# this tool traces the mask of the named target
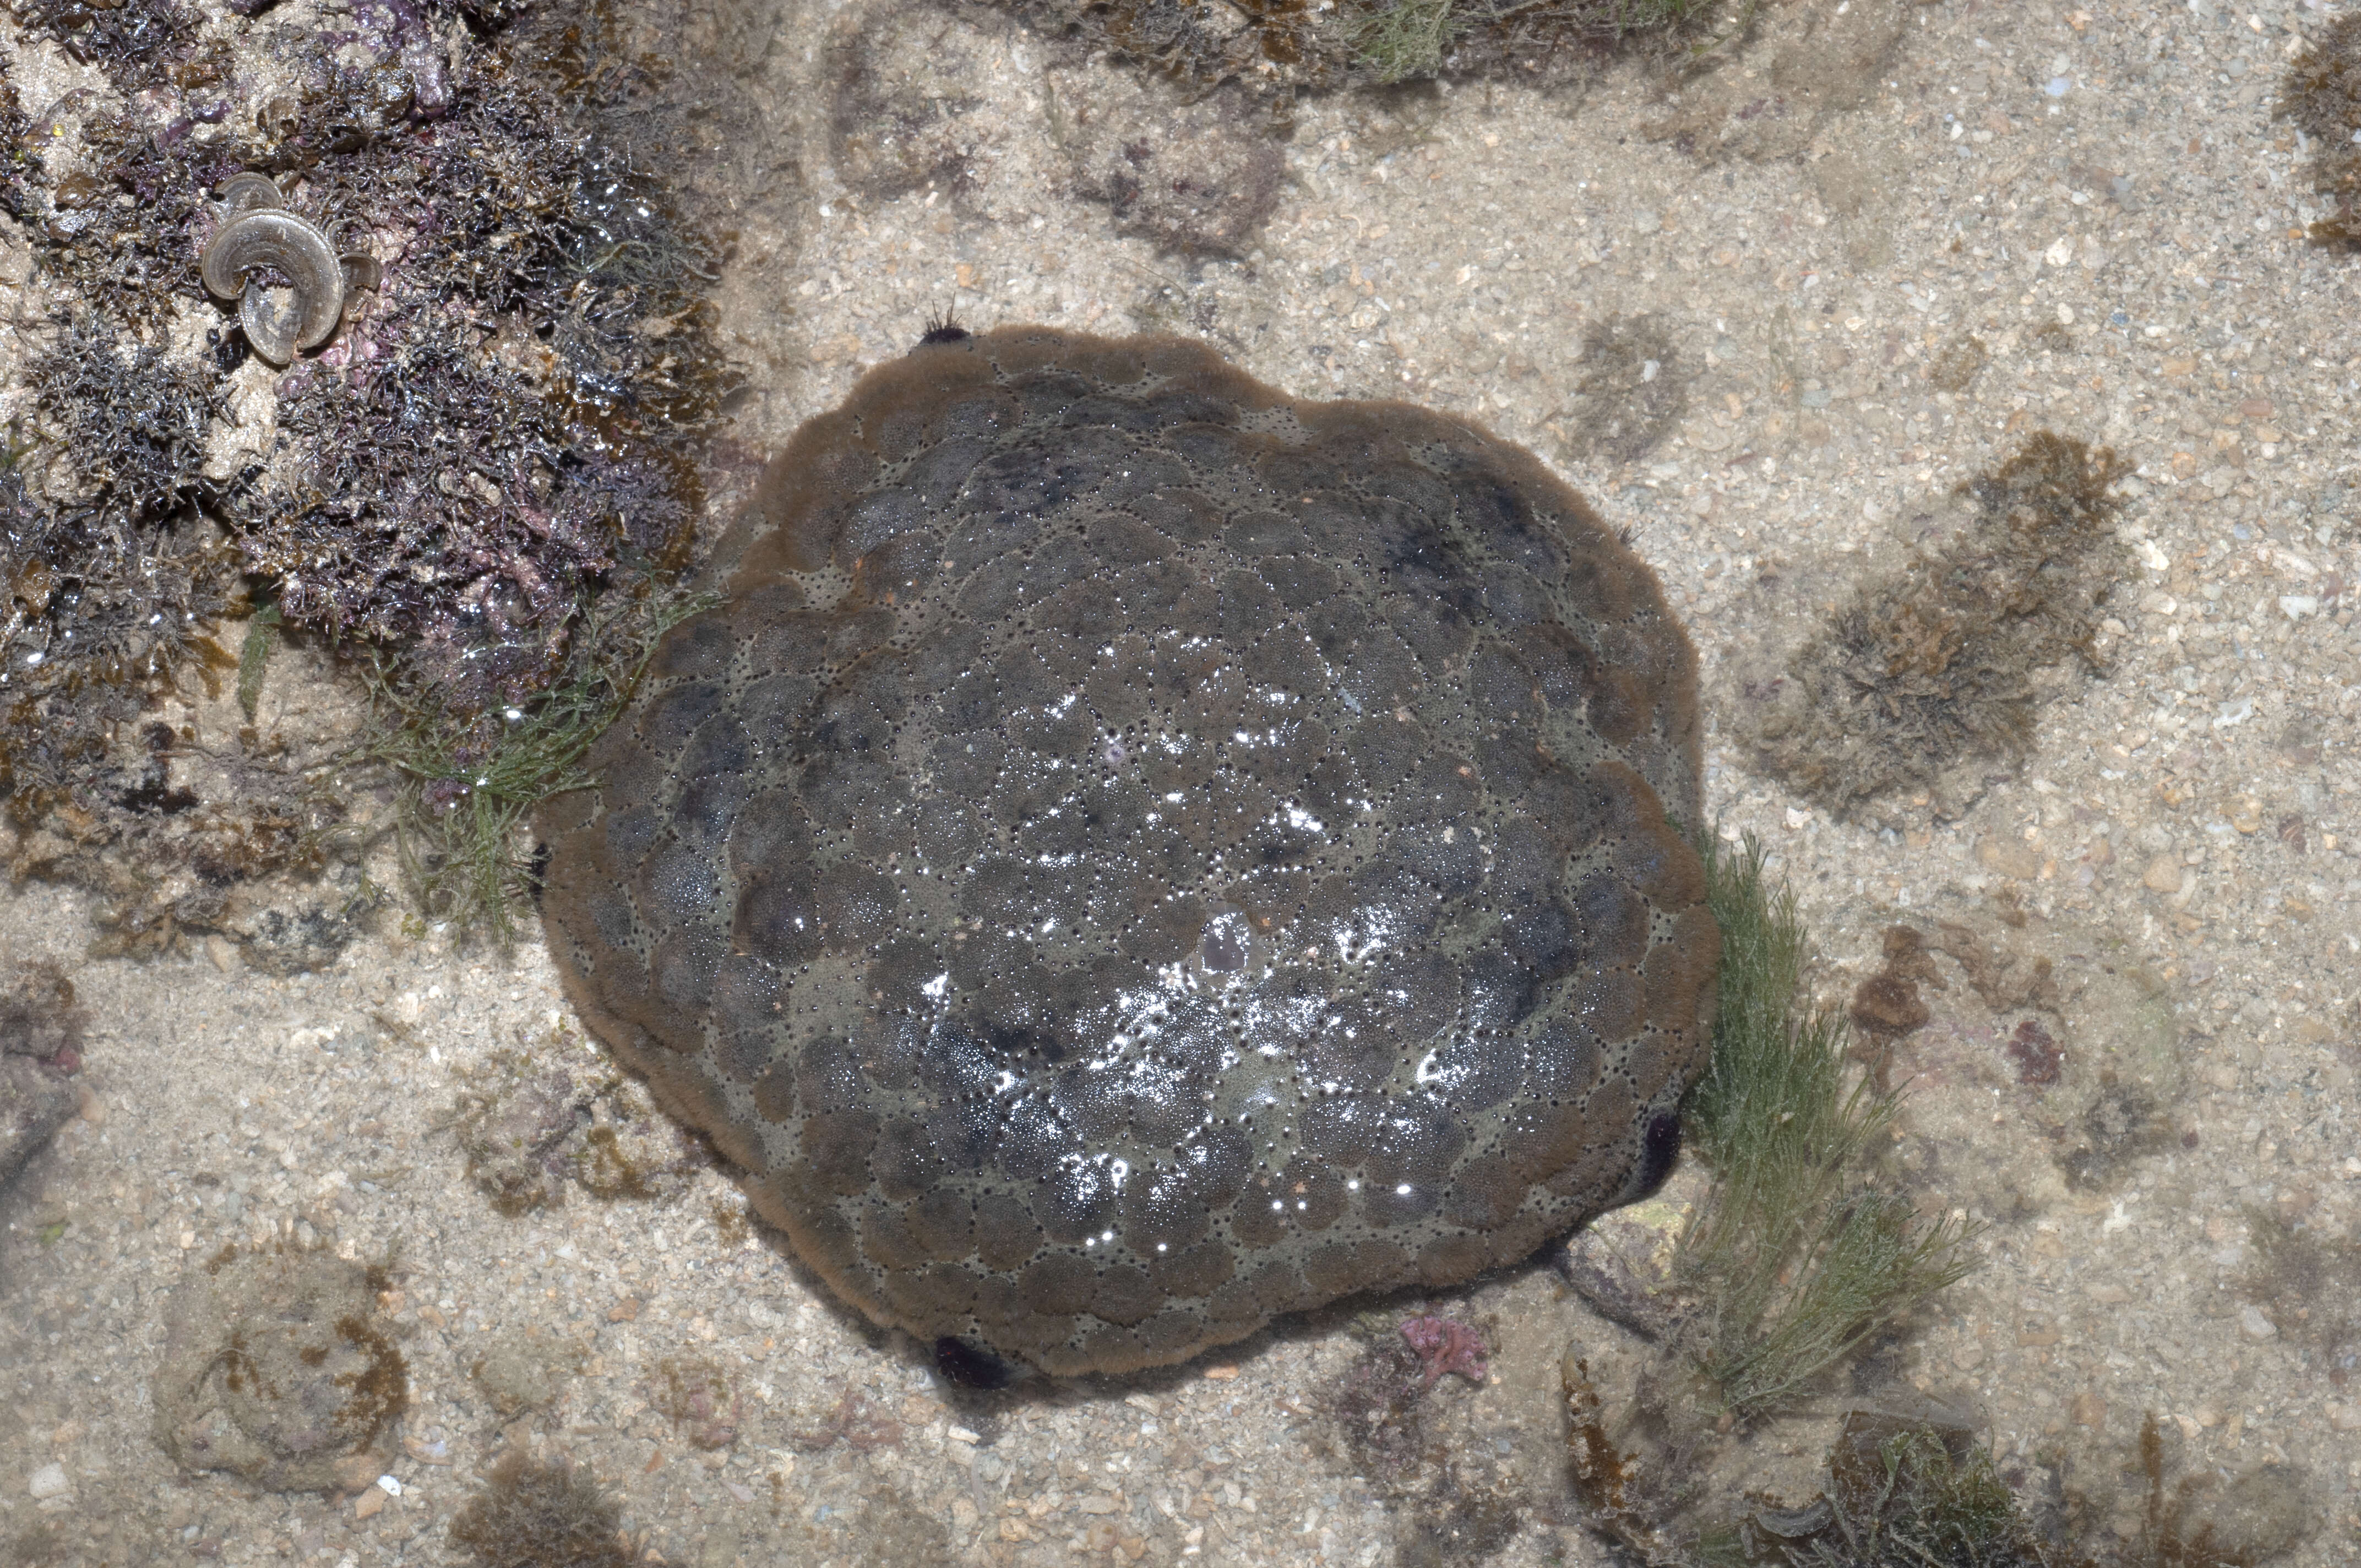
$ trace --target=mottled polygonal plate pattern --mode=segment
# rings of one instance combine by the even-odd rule
[[[1113,341],[1027,327],[930,344],[873,372],[784,450],[707,575],[726,602],[671,633],[637,702],[592,759],[604,783],[548,810],[550,939],[577,1005],[619,1055],[752,1174],[758,1205],[834,1288],[876,1320],[1068,1373],[1166,1364],[1356,1290],[1455,1282],[1517,1258],[1661,1175],[1676,1138],[1675,1102],[1704,1064],[1719,942],[1684,832],[1700,807],[1695,655],[1646,568],[1532,456],[1458,422],[1402,404],[1292,400],[1180,339]]]

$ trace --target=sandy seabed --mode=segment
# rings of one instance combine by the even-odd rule
[[[2349,1245],[2361,1212],[2361,749],[2358,268],[2304,241],[2303,148],[2272,110],[2284,62],[2334,13],[2301,6],[1939,3],[1907,9],[1884,68],[1839,103],[1763,102],[1802,123],[1712,159],[1638,130],[1674,113],[1638,63],[1554,92],[1479,82],[1300,104],[1271,214],[1242,258],[1189,265],[1080,195],[1078,124],[1146,110],[1129,76],[990,17],[807,5],[787,11],[760,85],[785,181],[744,195],[721,338],[752,379],[715,490],[726,505],[748,464],[950,306],[964,322],[1191,333],[1291,392],[1417,400],[1533,447],[1632,534],[1700,645],[1710,701],[1707,798],[1726,836],[1758,833],[1801,898],[1832,1002],[1877,968],[1887,927],[1960,925],[2053,966],[2056,997],[1984,995],[1958,973],[1895,1059],[1913,1080],[1894,1152],[1921,1206],[1983,1221],[1982,1266],[1877,1354],[1874,1376],[1974,1410],[2003,1464],[2070,1477],[2103,1526],[2137,1526],[2136,1434],[2153,1412],[2192,1475],[2294,1467],[2310,1527],[2285,1562],[2324,1565],[2361,1555],[2361,1393],[2334,1364],[2338,1300],[2264,1268],[2266,1232]],[[0,1259],[0,1540],[44,1529],[68,1562],[458,1563],[447,1528],[499,1450],[566,1453],[609,1485],[645,1550],[672,1563],[1471,1562],[1443,1502],[1358,1468],[1330,1407],[1367,1343],[1414,1306],[1323,1314],[1161,1376],[974,1396],[947,1390],[913,1347],[856,1321],[758,1228],[721,1169],[662,1170],[652,1197],[566,1200],[509,1218],[470,1180],[462,1113],[516,1051],[570,1074],[650,1159],[676,1149],[577,1033],[535,933],[508,957],[381,936],[315,975],[264,978],[222,944],[151,962],[89,961],[86,899],[27,884],[0,894],[0,950],[66,965],[89,1015],[82,1113],[6,1196]],[[1903,797],[1869,822],[1839,820],[1751,765],[1739,658],[1797,635],[1952,496],[2041,428],[2112,447],[2133,466],[2116,521],[2133,563],[2101,629],[2102,676],[2060,675],[2023,764],[1995,766],[1955,818]],[[386,1308],[412,1382],[390,1482],[342,1496],[274,1494],[174,1466],[149,1434],[166,1303],[183,1273],[229,1245],[316,1245],[389,1268]],[[1608,1562],[1571,1518],[1556,1367],[1570,1344],[1602,1365],[1634,1347],[1541,1263],[1430,1303],[1478,1324],[1494,1349],[1485,1383],[1444,1380],[1435,1430],[1521,1525],[1490,1562]],[[882,77],[884,103],[960,84],[940,177],[888,199],[830,113],[846,27],[925,41]],[[2005,1043],[2036,1017],[2074,1057],[2140,1036],[2158,1135],[2096,1165],[2074,1163],[2083,1106],[2025,1084]],[[1644,320],[1667,429],[1629,462],[1586,434],[1600,401],[1597,345]],[[1990,360],[1948,391],[1928,371],[1972,335]],[[724,1378],[720,1408],[683,1414],[682,1371]],[[1764,1439],[1815,1456],[1825,1426]]]

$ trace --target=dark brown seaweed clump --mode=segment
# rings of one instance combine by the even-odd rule
[[[538,1463],[521,1453],[511,1452],[494,1465],[484,1486],[460,1510],[451,1522],[451,1541],[479,1568],[512,1568],[528,1563],[536,1568],[625,1568],[638,1561],[637,1550],[621,1530],[620,1510],[614,1497],[585,1470],[568,1463]]]
[[[654,161],[682,154],[689,108],[711,136],[728,85],[675,86],[670,64],[625,49],[609,12],[462,7],[478,26],[455,54],[412,0],[365,0],[291,38],[291,82],[261,101],[246,96],[226,40],[195,41],[193,14],[167,0],[111,6],[41,4],[26,19],[108,71],[121,99],[79,91],[31,115],[0,87],[0,202],[30,234],[54,321],[35,339],[32,424],[0,477],[0,796],[18,838],[12,870],[121,888],[132,948],[224,926],[229,885],[324,863],[317,844],[350,800],[253,723],[273,649],[287,636],[372,649],[383,731],[419,823],[492,773],[526,806],[562,776],[607,711],[609,675],[631,670],[701,506],[692,462],[728,383],[709,326],[713,247],[669,198]],[[234,308],[209,301],[192,260],[222,221],[217,188],[238,171],[262,172],[378,286],[351,298],[341,332],[276,383],[272,443],[237,471],[203,472],[248,350]],[[131,721],[161,705],[216,696],[228,664],[214,621],[255,611],[238,686],[247,731],[200,738],[178,717],[169,742]],[[247,848],[283,838],[260,824],[295,822],[300,850],[220,855],[200,896],[140,894],[188,868],[187,823],[204,814]],[[512,890],[506,842],[427,831],[412,861],[470,859],[473,885]],[[169,326],[196,310],[220,313],[206,352],[174,352]],[[239,786],[218,799],[181,762],[202,750]],[[520,719],[544,719],[553,689],[572,694],[516,756]]]
[[[1109,204],[1117,232],[1143,236],[1168,252],[1188,258],[1245,256],[1276,205],[1286,166],[1274,139],[1254,128],[1237,91],[1227,88],[1194,104],[1151,102],[1156,111],[1132,121],[1077,129],[1068,146],[1077,193]]]
[[[174,670],[190,663],[222,667],[229,661],[207,633],[236,587],[236,573],[215,536],[185,521],[148,524],[97,510],[64,510],[44,504],[14,472],[0,472],[0,800],[19,828],[37,820],[62,801],[83,795],[82,810],[104,813],[109,798],[130,787],[140,765],[118,754],[112,744],[153,693],[170,686]]]
[[[1656,447],[1677,424],[1688,407],[1691,377],[1680,365],[1675,341],[1662,321],[1651,315],[1605,317],[1587,324],[1576,381],[1565,404],[1552,415],[1551,426],[1567,431],[1564,444],[1569,455],[1588,462],[1609,464],[1636,462]]]
[[[2016,1069],[2019,1083],[2044,1088],[2060,1080],[2064,1053],[2053,1036],[2037,1019],[2022,1020],[2003,1049]]]
[[[589,1122],[592,1090],[580,1086],[563,1068],[540,1066],[522,1051],[495,1051],[480,1074],[461,1092],[454,1124],[470,1179],[503,1216],[512,1217],[563,1201],[567,1143]]]
[[[2054,1458],[2035,1467],[2050,1473],[2046,1487],[2015,1464],[2004,1470],[1971,1424],[1937,1413],[1903,1415],[1863,1408],[1846,1412],[1826,1461],[1826,1486],[1798,1507],[1757,1493],[1699,1510],[1697,1473],[1653,1471],[1605,1423],[1585,1365],[1569,1356],[1564,1370],[1571,1414],[1569,1442],[1575,1494],[1591,1526],[1647,1568],[2255,1568],[2282,1557],[2310,1535],[2317,1523],[2302,1472],[2286,1464],[2265,1463],[2227,1479],[2173,1461],[2165,1430],[2150,1413],[2139,1435],[2136,1470],[2145,1482],[2145,1502],[2127,1535],[2101,1521],[2121,1517],[2112,1478],[2098,1497],[2062,1484],[2065,1464]]]
[[[1704,0],[1544,0],[1525,4],[1471,3],[1467,0],[1340,0],[1333,5],[1313,5],[1302,0],[1267,0],[1218,9],[1177,0],[987,0],[1027,17],[1048,35],[1074,37],[1201,88],[1234,82],[1280,99],[1351,85],[1379,86],[1433,79],[1444,73],[1483,75],[1525,82],[1554,82],[1577,78],[1626,40],[1668,50],[1705,43],[1728,7]]]
[[[454,698],[477,707],[527,699],[547,685],[585,585],[610,572],[638,536],[656,548],[636,552],[642,566],[668,555],[689,524],[684,500],[589,439],[571,443],[560,413],[512,369],[473,355],[450,338],[431,336],[374,360],[366,373],[340,375],[306,365],[282,384],[281,441],[307,457],[299,483],[262,485],[237,538],[250,568],[276,584],[281,616],[338,634],[412,648],[412,663]]]
[[[1847,1014],[1851,1024],[1880,1048],[1925,1025],[1932,1014],[1917,990],[1923,982],[1941,991],[1946,984],[1929,959],[1925,936],[1915,928],[1899,925],[1888,927],[1882,935],[1883,967],[1857,986]]]
[[[648,1391],[651,1406],[673,1423],[677,1433],[697,1449],[710,1451],[725,1448],[734,1443],[744,1418],[742,1396],[736,1392],[724,1370],[708,1356],[666,1356],[658,1361]]]
[[[48,962],[13,967],[0,977],[0,1190],[5,1190],[49,1141],[77,1108],[78,1097],[67,1081],[82,1069],[85,1015],[76,1003],[74,989],[60,968]]]
[[[1335,1454],[1392,1509],[1398,1563],[1473,1565],[1504,1548],[1523,1528],[1525,1501],[1509,1476],[1482,1458],[1491,1447],[1470,1437],[1468,1406],[1436,1385],[1432,1365],[1401,1337],[1387,1332],[1362,1354],[1318,1400]]]
[[[1698,1545],[1703,1555],[1787,1568],[1918,1568],[1930,1562],[1949,1568],[2048,1568],[2054,1558],[2024,1517],[1973,1429],[1948,1422],[1915,1421],[1865,1410],[1849,1412],[1827,1459],[1828,1487],[1802,1508],[1782,1508],[1766,1500],[1732,1523],[1708,1531]]]
[[[190,655],[219,654],[204,634],[239,587],[217,532],[201,518],[203,440],[222,406],[211,377],[142,344],[119,352],[113,334],[87,315],[67,324],[27,368],[34,416],[0,472],[0,795],[21,823],[106,766],[107,739]]]
[[[14,967],[0,984],[0,1055],[26,1057],[44,1064],[61,1076],[79,1070],[86,1015],[77,1003],[75,989],[62,970],[55,964],[42,962]]]
[[[2113,1080],[2111,1074],[2103,1074],[2100,1089],[2074,1124],[2060,1131],[2055,1158],[2069,1185],[2080,1189],[2098,1187],[2129,1163],[2165,1152],[2178,1145],[2180,1132],[2167,1107],[2143,1087]]]
[[[291,620],[383,642],[422,639],[429,651],[419,673],[464,708],[516,702],[549,685],[576,611],[588,593],[677,565],[697,499],[682,456],[702,433],[722,389],[703,292],[710,254],[601,116],[627,104],[633,62],[609,60],[597,13],[575,22],[521,22],[453,79],[431,135],[420,130],[416,83],[408,86],[409,121],[382,113],[401,85],[347,72],[290,114],[268,159],[335,193],[350,228],[412,236],[340,363],[314,362],[281,383],[280,444],[238,517],[240,545]]]
[[[98,65],[119,82],[135,82],[158,64],[185,53],[203,25],[202,14],[177,0],[23,0],[11,13],[29,32],[54,39],[79,63]]]
[[[511,1218],[565,1201],[569,1184],[598,1201],[644,1201],[675,1194],[682,1178],[707,1163],[704,1150],[675,1123],[658,1114],[636,1086],[610,1072],[584,1080],[546,1062],[579,1044],[563,1034],[537,1041],[519,1040],[519,1048],[498,1050],[459,1093],[451,1124],[467,1161],[467,1175],[498,1212]]]
[[[2100,611],[2125,568],[2107,488],[2129,469],[2110,451],[2043,431],[2031,437],[1995,472],[1960,488],[1977,503],[1978,520],[1954,542],[1863,587],[1792,659],[1753,726],[1755,754],[1770,772],[1841,812],[1900,789],[1927,787],[1953,764],[1977,758],[2016,758],[2028,748],[2043,692],[2041,671],[2071,661],[2094,674],[2104,667],[2093,645]]]
[[[2290,1464],[2265,1462],[2227,1479],[2214,1467],[2175,1463],[2178,1442],[2151,1412],[2146,1416],[2138,1441],[2138,1466],[2147,1484],[2146,1507],[2137,1534],[2127,1541],[2111,1542],[2092,1555],[2109,1568],[2253,1568],[2285,1555],[2312,1533],[2317,1522],[2301,1470]],[[2091,1561],[2078,1554],[2070,1562]]]
[[[2268,1308],[2290,1337],[2318,1349],[2325,1364],[2329,1385],[2349,1394],[2361,1369],[2361,1238],[2341,1235],[2312,1220],[2293,1220],[2257,1208],[2248,1216],[2256,1263],[2242,1288],[2247,1299]]]
[[[66,320],[83,318],[106,341],[128,330],[143,341],[167,325],[181,302],[201,302],[206,298],[192,260],[195,240],[210,224],[206,210],[214,189],[255,157],[257,144],[231,111],[228,54],[218,47],[199,46],[160,71],[153,62],[132,80],[121,104],[110,107],[89,90],[78,90],[27,118],[10,83],[0,126],[9,133],[11,158],[0,162],[0,204],[21,223],[35,242],[42,272]],[[199,358],[202,368],[216,378],[236,361],[236,352]]]
[[[2312,223],[2307,232],[2312,243],[2361,251],[2361,146],[2353,139],[2361,127],[2361,14],[2348,14],[2328,23],[2289,67],[2280,90],[2280,116],[2290,118],[2316,146],[2307,170],[2311,190],[2326,199],[2328,214]]]
[[[22,466],[56,468],[46,489],[64,505],[96,518],[155,527],[203,500],[202,467],[210,424],[226,413],[223,394],[210,367],[170,360],[152,343],[123,342],[90,315],[70,322],[52,346],[35,356],[26,373],[36,408],[32,446],[19,456]]]

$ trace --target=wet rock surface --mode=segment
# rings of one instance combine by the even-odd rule
[[[71,981],[57,965],[38,963],[17,967],[0,979],[0,1189],[11,1181],[49,1142],[76,1110],[79,1098],[68,1080],[81,1069],[84,1021]]]

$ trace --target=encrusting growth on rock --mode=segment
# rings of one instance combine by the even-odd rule
[[[515,1568],[528,1563],[536,1568],[628,1568],[641,1560],[634,1545],[621,1531],[619,1508],[611,1495],[581,1467],[561,1461],[544,1464],[513,1450],[494,1465],[485,1485],[453,1519],[450,1538],[478,1568]]]
[[[2094,673],[2104,669],[2094,645],[2101,609],[2125,570],[2125,551],[2114,535],[2117,503],[2106,491],[2130,467],[2113,454],[2046,431],[2034,434],[1996,471],[1959,487],[1976,502],[1978,520],[1951,543],[1861,588],[1791,660],[1783,676],[1747,688],[1768,701],[1752,720],[1754,748],[1763,765],[1803,793],[1847,813],[1897,790],[1928,787],[1950,765],[1977,757],[2018,757],[2029,748],[2041,695],[2036,672],[2071,661]]]

